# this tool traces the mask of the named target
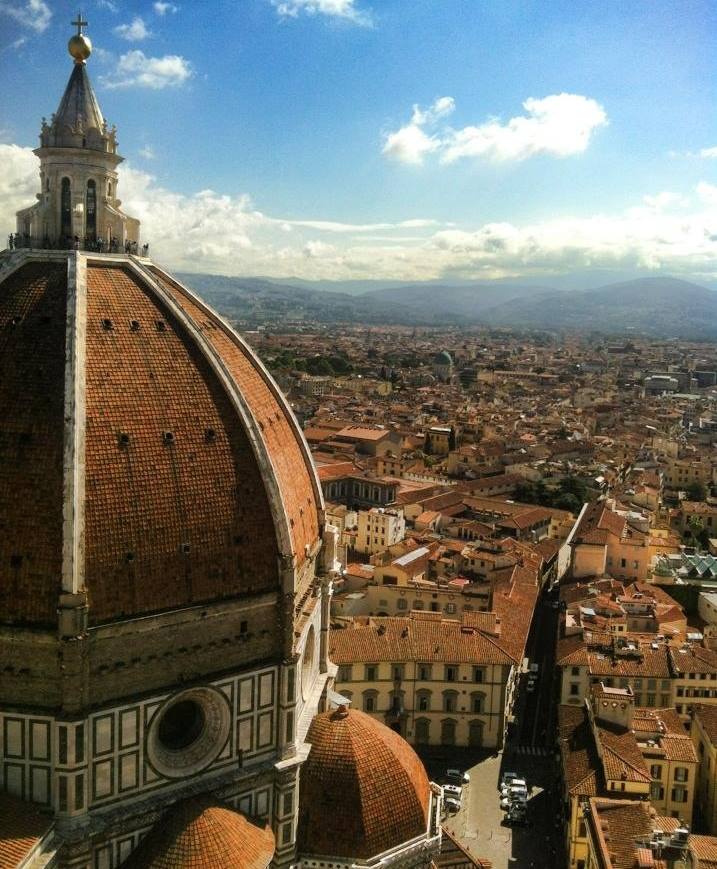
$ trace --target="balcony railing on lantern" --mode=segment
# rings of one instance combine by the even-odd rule
[[[115,237],[108,241],[103,238],[83,238],[66,236],[61,239],[39,238],[19,233],[11,233],[8,237],[8,244],[7,249],[11,251],[23,249],[40,250],[79,250],[89,252],[148,256],[149,250],[149,243],[140,244],[136,241],[128,240],[123,242]]]

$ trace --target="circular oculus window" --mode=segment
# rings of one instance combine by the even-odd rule
[[[151,722],[147,738],[147,751],[149,762],[160,775],[170,778],[178,778],[200,772],[213,762],[223,749],[229,736],[230,722],[230,708],[224,695],[212,688],[202,687],[187,690],[169,699],[157,712]]]

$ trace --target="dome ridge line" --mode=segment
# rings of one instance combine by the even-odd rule
[[[292,565],[290,572],[292,576],[291,584],[293,592],[293,568],[294,556],[288,516],[282,500],[276,470],[262,439],[258,426],[253,414],[218,353],[204,335],[196,322],[161,286],[146,266],[131,256],[124,261],[140,280],[145,283],[171,312],[193,338],[222,387],[243,424],[252,450],[260,468],[266,470],[265,482],[269,504],[275,523],[280,560],[291,559]],[[285,585],[288,578],[283,578]]]
[[[86,360],[87,284],[86,258],[74,251],[68,257],[66,340],[65,349],[64,445],[63,452],[63,553],[62,590],[64,594],[77,595],[84,590],[84,512],[85,490]]]
[[[284,411],[290,426],[299,441],[304,460],[309,472],[322,524],[325,519],[325,504],[322,489],[315,471],[310,449],[303,432],[294,415],[283,392],[279,389],[261,359],[249,349],[243,338],[227,324],[225,318],[218,313],[215,309],[178,279],[153,262],[153,267],[175,285],[195,304],[206,313],[215,318],[225,335],[231,339],[240,349],[259,373],[269,389]]]

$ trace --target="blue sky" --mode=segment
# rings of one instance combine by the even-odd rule
[[[169,3],[94,0],[83,7],[96,50],[88,65],[105,115],[119,126],[120,150],[127,159],[127,197],[173,265],[185,264],[153,209],[153,199],[177,209],[176,233],[194,232],[198,260],[210,271],[337,277],[489,276],[615,265],[712,275],[716,259],[699,236],[712,236],[717,176],[717,5],[707,0],[596,2],[549,0],[217,0]],[[65,48],[76,6],[57,0],[0,0],[0,75],[5,85],[0,113],[0,142],[26,149],[36,143],[40,117],[54,111],[71,68]],[[633,228],[638,240],[618,255],[607,250]],[[221,225],[222,210],[240,239],[234,250]],[[301,225],[316,222],[383,227],[356,230]],[[650,239],[645,239],[646,208],[654,218]],[[204,239],[187,212],[206,223]],[[679,221],[692,220],[687,240]]]

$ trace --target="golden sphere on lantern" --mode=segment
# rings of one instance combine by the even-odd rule
[[[86,61],[92,53],[92,44],[89,38],[83,34],[76,34],[69,39],[68,46],[69,54],[73,57],[76,63],[81,63]]]

